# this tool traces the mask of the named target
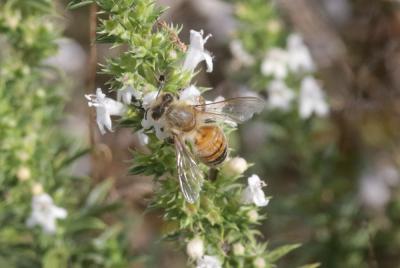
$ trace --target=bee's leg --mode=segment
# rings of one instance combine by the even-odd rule
[[[201,106],[200,110],[202,111],[205,111],[205,106],[204,106],[206,103],[205,98],[201,96],[198,96],[198,100],[197,100],[199,105],[201,105],[200,108]]]
[[[218,169],[211,167],[209,170],[208,176],[208,180],[212,181],[212,182],[216,180],[218,175],[218,171],[219,173]]]

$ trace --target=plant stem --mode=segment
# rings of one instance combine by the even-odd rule
[[[87,80],[87,84],[86,93],[92,95],[95,87],[97,60],[96,33],[97,19],[97,6],[95,2],[90,5],[89,28],[90,51],[89,54],[89,62]],[[95,138],[94,125],[94,121],[93,116],[89,107],[88,108],[88,112],[89,120],[88,124],[89,132],[89,140],[91,151],[91,176],[96,182],[98,178],[97,173],[96,162]]]

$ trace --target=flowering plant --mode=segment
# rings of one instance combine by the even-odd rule
[[[246,188],[241,181],[245,171],[249,166],[245,160],[237,157],[230,158],[212,175],[205,177],[203,171],[208,171],[207,167],[191,159],[184,163],[193,174],[190,181],[178,180],[182,175],[177,167],[190,153],[190,148],[181,155],[168,142],[172,136],[165,121],[155,114],[163,112],[165,108],[159,97],[168,92],[187,105],[197,105],[201,103],[201,94],[205,89],[195,85],[193,81],[201,63],[206,63],[208,73],[213,71],[213,60],[211,54],[205,50],[205,46],[211,35],[204,36],[203,31],[190,30],[190,44],[187,46],[178,39],[179,28],[167,24],[159,20],[163,10],[149,0],[124,0],[115,5],[111,0],[99,0],[95,1],[74,1],[69,5],[73,8],[89,2],[97,4],[108,17],[101,18],[98,40],[110,42],[115,46],[125,44],[129,48],[120,56],[109,60],[102,70],[113,77],[109,84],[112,90],[117,92],[120,102],[106,97],[99,88],[95,95],[87,95],[88,104],[96,108],[97,115],[96,120],[102,133],[105,129],[112,130],[110,116],[119,115],[120,126],[131,128],[150,149],[151,154],[135,152],[134,163],[130,173],[153,176],[156,187],[155,194],[148,208],[163,210],[164,234],[165,238],[175,239],[187,248],[189,262],[201,267],[269,267],[278,259],[298,245],[284,246],[271,251],[266,244],[257,241],[258,233],[254,228],[264,217],[258,210],[269,203],[261,187],[265,184],[255,175],[249,178],[249,184]],[[194,191],[200,195],[190,195],[179,184],[188,183],[187,189],[202,187]],[[238,119],[247,120],[253,113],[238,114]],[[235,124],[228,124],[223,128],[230,131],[234,129]],[[175,137],[175,146],[187,147],[183,143],[179,145]],[[199,165],[199,169],[192,169],[194,165]],[[251,108],[258,112],[259,108]],[[201,179],[201,183],[193,182]]]
[[[64,95],[67,90],[60,71],[50,65],[48,59],[58,51],[57,40],[60,36],[59,30],[55,27],[53,18],[58,16],[55,12],[54,1],[42,0],[29,1],[0,1],[0,150],[0,267],[85,267],[89,266],[106,267],[128,266],[123,244],[119,237],[121,228],[107,224],[101,217],[105,212],[114,211],[118,206],[106,199],[111,186],[109,180],[94,187],[88,178],[71,175],[70,164],[88,152],[80,148],[58,127],[63,110]]]
[[[258,0],[241,1],[232,0],[235,16],[239,25],[230,46],[233,58],[229,75],[243,88],[254,91],[266,97],[270,108],[268,113],[264,113],[262,120],[255,120],[248,125],[249,132],[257,132],[257,136],[250,141],[243,141],[242,154],[257,163],[262,163],[263,169],[257,170],[258,164],[254,167],[260,176],[268,174],[268,183],[274,186],[274,202],[269,206],[274,216],[270,218],[269,232],[286,241],[292,241],[294,233],[300,234],[304,245],[294,252],[291,259],[283,263],[283,267],[296,267],[306,261],[320,262],[322,267],[350,267],[389,266],[397,260],[386,261],[396,243],[387,238],[399,231],[393,222],[397,220],[399,168],[398,149],[388,149],[384,144],[395,144],[398,137],[381,130],[377,136],[368,131],[372,129],[384,129],[392,112],[386,112],[377,120],[377,110],[366,112],[363,101],[357,97],[352,100],[353,90],[359,83],[356,78],[359,70],[365,67],[364,63],[357,62],[353,56],[345,58],[343,66],[352,66],[346,72],[354,75],[350,80],[347,95],[342,91],[337,95],[346,98],[346,110],[336,105],[336,94],[340,89],[339,82],[331,83],[330,74],[336,79],[336,63],[329,67],[324,63],[326,54],[318,52],[319,46],[323,47],[314,33],[310,33],[310,28],[301,26],[319,24],[315,21],[307,19],[296,9],[303,5],[295,1],[266,1]],[[362,16],[368,17],[363,6],[344,0],[353,16],[347,24],[350,28]],[[298,33],[288,33],[288,21],[283,21],[278,11],[285,11],[294,22],[293,26],[306,34],[308,39],[304,41]],[[358,55],[359,47],[350,46],[357,38],[340,38],[345,44],[348,55]],[[329,82],[330,90],[322,90],[325,86],[317,79],[320,75]],[[310,52],[315,55],[322,68],[318,73]],[[379,87],[374,85],[360,85],[364,90]],[[328,105],[325,92],[330,93],[332,106]],[[361,56],[365,59],[374,54],[370,50]],[[307,42],[313,45],[314,51],[308,51]],[[387,81],[372,71],[379,81]],[[377,101],[378,97],[369,99],[368,103]],[[375,119],[367,119],[372,113]],[[344,28],[336,33],[342,35]],[[250,135],[245,128],[244,135]],[[285,238],[289,229],[291,234]],[[374,9],[380,9],[377,4]]]

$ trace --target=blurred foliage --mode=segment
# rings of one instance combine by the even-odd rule
[[[266,177],[274,194],[274,198],[271,204],[271,217],[265,231],[271,234],[272,245],[289,242],[298,242],[304,244],[281,263],[283,267],[295,267],[307,262],[318,262],[324,267],[398,267],[399,260],[399,197],[397,188],[391,188],[391,199],[382,210],[376,210],[364,204],[360,196],[360,189],[364,174],[382,154],[375,144],[375,151],[362,142],[362,138],[373,138],[375,133],[361,130],[361,137],[344,123],[336,112],[325,118],[312,117],[305,120],[300,118],[294,105],[288,112],[271,108],[259,122],[251,123],[266,130],[261,142],[248,148],[251,143],[245,140],[246,133],[244,128],[242,153],[256,163],[255,167],[259,173]],[[230,76],[240,84],[263,95],[268,95],[266,90],[271,80],[260,72],[263,57],[272,48],[279,47],[284,48],[289,27],[281,20],[275,1],[252,0],[246,1],[232,1],[238,23],[238,30],[234,36],[234,40],[240,40],[244,48],[256,59],[251,66],[242,66],[236,70],[231,70]],[[393,141],[388,141],[390,148],[382,147],[385,156],[398,163],[398,158]],[[297,92],[299,88],[299,77],[291,73],[284,81]],[[379,118],[380,122],[373,127],[380,129],[379,124],[385,124],[385,118]],[[253,150],[262,147],[266,150]],[[385,179],[378,176],[377,180]]]
[[[57,51],[55,40],[60,37],[60,29],[56,29],[53,20],[58,16],[55,12],[54,1],[48,0],[25,1],[21,0],[12,0],[0,2],[0,167],[0,267],[127,267],[129,261],[126,257],[125,239],[121,237],[122,225],[109,225],[102,217],[108,213],[116,210],[118,204],[108,201],[107,197],[112,184],[109,180],[94,187],[89,178],[69,176],[69,165],[88,151],[74,146],[75,142],[64,136],[58,125],[62,114],[66,86],[62,82],[62,74],[53,67],[45,64],[45,59]],[[53,198],[55,204],[66,208],[68,215],[66,219],[57,221],[58,227],[54,235],[44,233],[40,227],[28,228],[26,222],[31,210],[31,202],[33,194],[39,194],[43,190]]]

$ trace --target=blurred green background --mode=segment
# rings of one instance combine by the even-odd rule
[[[239,154],[255,164],[253,170],[268,183],[267,194],[273,197],[266,210],[269,216],[260,230],[272,246],[294,243],[303,244],[279,262],[278,267],[298,267],[307,263],[318,263],[325,268],[400,267],[400,194],[399,189],[400,137],[400,4],[394,0],[278,0],[274,1],[254,0],[159,0],[157,4],[170,7],[161,19],[184,26],[180,38],[187,44],[190,28],[214,34],[206,46],[214,55],[214,71],[209,74],[202,72],[197,77],[198,84],[214,88],[208,95],[213,98],[219,95],[229,97],[256,94],[270,102],[272,97],[271,84],[275,79],[262,68],[271,49],[287,49],[292,32],[300,35],[312,58],[315,67],[311,70],[289,73],[282,79],[295,95],[286,108],[270,106],[262,115],[240,127],[239,132],[230,137],[230,143]],[[15,220],[21,222],[29,213],[30,202],[23,193],[29,192],[35,184],[29,179],[37,177],[47,191],[55,191],[54,202],[73,196],[63,207],[79,207],[63,225],[63,231],[55,239],[64,242],[46,254],[47,267],[185,267],[185,254],[167,242],[159,243],[163,226],[160,212],[143,213],[154,190],[149,177],[127,175],[132,150],[147,151],[129,129],[120,129],[102,136],[93,128],[96,147],[92,155],[83,150],[90,145],[87,103],[83,97],[88,78],[89,32],[89,7],[71,11],[66,8],[68,1],[21,1],[5,0],[0,4],[0,65],[0,198],[0,267],[41,267],[36,257],[49,248],[50,243],[37,232],[32,236],[6,226]],[[301,117],[299,110],[302,80],[309,75],[316,78],[329,104],[329,115]],[[98,44],[97,63],[105,63],[105,59],[119,55],[125,51],[126,47],[111,48],[108,44]],[[41,60],[63,71],[52,70],[46,78],[34,68]],[[94,84],[101,88],[110,77],[99,73]],[[57,48],[45,42],[57,37],[58,50],[56,56],[48,56]],[[73,256],[73,263],[57,262],[67,253]],[[20,185],[24,178],[23,168],[29,169],[28,184]],[[53,178],[40,177],[44,170],[52,170]],[[69,90],[60,90],[56,81],[63,81]],[[20,8],[21,14],[8,7],[13,2]],[[59,14],[47,15],[53,5]],[[38,14],[47,14],[45,18],[37,20]],[[32,257],[28,262],[18,254]],[[44,98],[52,98],[49,106]],[[55,26],[45,26],[50,20]],[[43,94],[44,89],[55,94]]]

